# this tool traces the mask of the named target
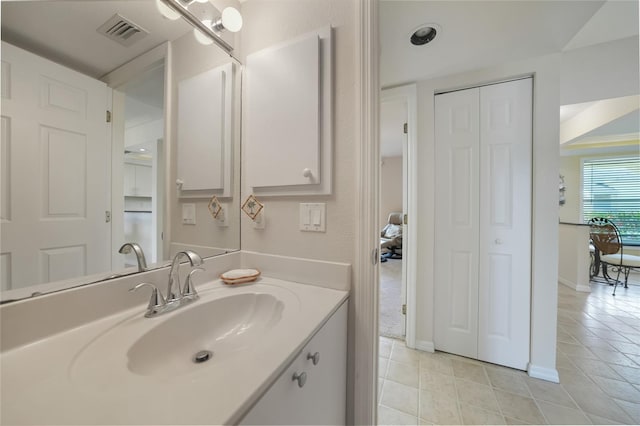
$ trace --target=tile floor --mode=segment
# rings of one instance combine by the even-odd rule
[[[419,424],[640,424],[640,285],[634,285],[627,289],[619,288],[614,298],[608,285],[593,284],[591,294],[579,293],[559,284],[558,315],[558,340],[557,363],[561,384],[556,384],[528,377],[524,372],[439,352],[429,353],[409,349],[399,340],[381,337],[379,354],[378,413],[378,424],[414,425]]]

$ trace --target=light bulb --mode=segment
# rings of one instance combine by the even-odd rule
[[[195,37],[198,42],[204,45],[209,45],[213,43],[213,40],[207,35],[202,32],[197,28],[194,28],[193,32]],[[204,25],[209,28],[211,27],[212,21],[208,19],[202,21],[203,25]]]
[[[222,23],[223,27],[231,32],[238,32],[242,27],[243,23],[242,16],[238,10],[232,7],[228,7],[223,10],[221,18]]]
[[[160,0],[155,0],[156,7],[163,17],[167,18],[165,19],[175,20],[179,19],[181,15],[170,7],[168,6]]]

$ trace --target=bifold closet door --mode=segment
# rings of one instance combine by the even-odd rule
[[[436,349],[525,370],[529,359],[531,256],[531,173],[532,89],[531,78],[510,82],[459,91],[436,96],[435,121],[436,152],[435,331],[434,341]]]
[[[436,223],[435,244],[435,339],[436,349],[473,358],[477,358],[479,261],[479,106],[479,89],[475,88],[436,96],[435,121],[435,138],[436,142],[435,161],[436,166],[435,195],[436,199],[435,210]]]

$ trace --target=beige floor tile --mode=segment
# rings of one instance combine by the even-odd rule
[[[380,405],[378,405],[378,425],[417,425],[418,421],[417,417]]]
[[[532,396],[531,395],[522,375],[516,373],[510,372],[505,369],[501,369],[492,367],[485,367],[486,372],[492,387],[528,397]]]
[[[640,424],[640,400],[636,400],[636,402],[632,402],[624,400],[616,400],[616,403],[623,408],[626,413],[631,417],[636,424]]]
[[[379,344],[379,354],[378,352],[379,357],[388,358],[389,358],[390,355],[393,342],[391,339],[380,337]]]
[[[418,413],[418,389],[407,386],[396,382],[385,380],[382,391],[381,404],[385,406],[405,413],[417,417]]]
[[[558,342],[557,346],[559,351],[566,355],[571,359],[578,356],[584,358],[597,359],[597,356],[590,351],[588,349],[581,345]]]
[[[603,391],[613,398],[634,402],[640,401],[640,391],[628,382],[624,381],[609,379],[597,376],[594,376],[593,379],[600,387]]]
[[[563,385],[565,389],[571,396],[581,409],[587,413],[608,419],[623,423],[630,423],[631,419],[611,398],[600,389],[597,385],[593,384],[592,386],[580,385]]]
[[[634,343],[626,342],[611,341],[610,344],[622,353],[640,356],[640,345]]]
[[[608,364],[602,361],[593,359],[589,359],[580,357],[573,357],[572,362],[582,370],[585,374],[590,375],[597,375],[601,377],[616,379],[621,379],[620,375],[613,370]]]
[[[499,412],[498,404],[494,392],[491,387],[477,383],[461,379],[456,379],[456,388],[459,401],[471,405],[491,411],[495,412]]]
[[[526,383],[534,398],[539,401],[553,402],[553,403],[571,408],[578,408],[574,401],[561,385],[542,380],[531,378],[527,378]]]
[[[619,422],[612,420],[604,418],[591,414],[587,413],[587,417],[589,417],[589,418],[594,425],[616,425],[620,424]]]
[[[454,376],[457,378],[463,379],[486,385],[490,384],[485,372],[484,366],[455,359],[452,362]]]
[[[600,360],[612,366],[613,364],[625,366],[630,367],[636,367],[637,365],[634,361],[624,354],[615,350],[609,350],[601,348],[591,348],[590,350],[597,355]]]
[[[531,424],[517,419],[508,417],[504,417],[507,425],[526,425]]]
[[[434,353],[425,353],[427,352],[421,354],[420,359],[420,369],[426,369],[449,375],[453,375],[452,361],[448,356],[438,352]]]
[[[495,394],[499,404],[501,411],[503,415],[528,422],[534,424],[546,424],[545,419],[532,398],[528,398],[521,396],[498,390],[496,390]]]
[[[420,410],[419,417],[429,422],[436,424],[461,424],[462,422],[461,416],[458,408],[458,404],[456,400],[450,398],[442,397],[436,392],[421,391],[420,394],[419,408]]]
[[[558,405],[543,401],[538,401],[538,405],[549,424],[556,425],[574,425],[591,424],[590,420],[581,410]]]
[[[581,370],[570,370],[562,368],[557,368],[560,379],[560,383],[563,385],[592,385],[593,381],[586,376]]]
[[[377,401],[375,402],[379,403],[381,399],[382,393],[382,389],[384,380],[380,378],[378,379],[377,394]]]
[[[385,378],[411,387],[418,388],[419,386],[419,368],[415,365],[399,363],[393,360],[389,360],[389,364]]]
[[[379,357],[378,362],[378,377],[381,378],[385,378],[387,372],[389,361],[387,358],[383,358]]]
[[[564,331],[558,331],[557,335],[557,339],[559,342],[575,344],[579,344],[579,342],[572,336],[568,333]]]
[[[485,410],[481,408],[472,406],[467,404],[461,403],[460,406],[460,411],[463,423],[467,425],[502,425],[506,424],[504,417],[500,413]]]
[[[419,367],[420,352],[406,347],[401,341],[396,341],[393,346],[391,352],[390,359],[391,359],[397,362],[413,365]]]
[[[627,381],[633,384],[640,385],[640,368],[620,366],[618,365],[612,365],[611,368],[613,369],[622,377]]]

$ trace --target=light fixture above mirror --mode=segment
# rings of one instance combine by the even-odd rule
[[[221,38],[221,33],[225,30],[232,32],[238,32],[242,27],[243,22],[242,17],[239,11],[232,7],[226,7],[218,17],[218,11],[209,3],[210,9],[201,11],[202,18],[198,18],[194,12],[188,8],[195,3],[205,4],[210,2],[207,0],[156,0],[156,5],[160,13],[168,19],[174,20],[183,17],[188,23],[194,27],[194,35],[197,41],[206,45],[215,43],[224,49],[230,54],[234,48]]]

